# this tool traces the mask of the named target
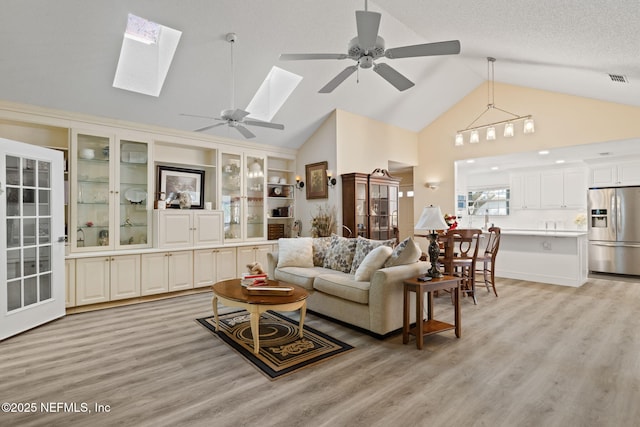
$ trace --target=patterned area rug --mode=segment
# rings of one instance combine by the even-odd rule
[[[260,333],[260,350],[258,355],[253,354],[253,339],[250,327],[250,316],[248,312],[242,310],[231,313],[220,315],[220,332],[215,332],[215,321],[214,316],[198,319],[196,321],[215,334],[237,351],[269,378],[273,380],[326,360],[354,348],[351,345],[344,343],[304,324],[302,339],[299,335],[298,322],[276,312],[269,311],[262,314],[259,321]]]

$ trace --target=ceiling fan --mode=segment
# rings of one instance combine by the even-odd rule
[[[256,126],[282,130],[284,129],[284,125],[275,123],[256,120],[245,119],[250,113],[242,109],[234,108],[234,94],[235,90],[234,73],[233,46],[237,39],[236,33],[227,33],[226,40],[231,44],[231,73],[232,85],[231,102],[232,108],[223,110],[220,114],[220,117],[211,117],[198,115],[182,114],[180,115],[187,116],[205,118],[212,120],[220,121],[220,123],[216,123],[194,130],[197,132],[202,132],[225,124],[236,129],[247,139],[256,137],[249,129],[244,126]]]
[[[350,58],[358,64],[349,66],[342,71],[321,89],[318,93],[330,93],[360,67],[364,69],[370,68],[386,80],[400,91],[408,89],[415,84],[386,63],[375,63],[374,61],[380,58],[394,59],[412,57],[458,54],[460,50],[460,42],[455,40],[399,47],[385,50],[385,40],[378,35],[381,13],[367,11],[367,0],[365,0],[365,11],[356,11],[357,36],[348,43],[348,50],[346,54],[327,54],[323,53],[309,54],[280,54],[280,60],[311,60],[336,59],[340,60]]]

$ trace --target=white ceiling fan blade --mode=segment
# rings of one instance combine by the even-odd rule
[[[356,11],[357,32],[358,36],[358,43],[361,48],[366,51],[370,50],[374,48],[377,40],[378,33],[381,16],[381,14],[376,12],[362,11]]]
[[[240,121],[246,116],[250,114],[250,113],[241,109],[237,109],[233,110],[229,117],[231,120],[236,121]]]
[[[357,70],[358,66],[357,65],[353,65],[346,68],[341,72],[322,88],[319,91],[319,93],[330,93],[347,78]]]
[[[386,63],[382,63],[380,64],[375,64],[373,68],[374,71],[390,83],[400,91],[403,91],[410,88],[414,86],[414,83],[409,80],[404,76]]]
[[[222,123],[218,123],[211,125],[198,129],[195,130],[195,132],[200,132],[208,130],[212,128],[220,126],[225,124],[227,122],[220,122]]]
[[[178,115],[182,116],[189,117],[203,118],[211,120],[221,120],[215,117],[191,114],[181,113]]]
[[[281,60],[316,60],[335,59],[339,60],[348,58],[348,54],[342,54],[320,53],[315,54],[301,53],[294,53],[292,54],[281,54],[279,58]]]
[[[242,123],[246,125],[257,126],[275,129],[284,130],[284,125],[270,122],[266,122],[251,120],[244,120]]]
[[[255,136],[253,133],[243,126],[241,125],[236,125],[234,126],[245,138],[249,139],[250,138],[254,138]]]
[[[390,59],[411,57],[432,56],[441,55],[460,54],[460,42],[456,40],[442,42],[430,43],[387,49],[385,52],[385,56]]]

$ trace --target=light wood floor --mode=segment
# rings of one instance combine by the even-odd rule
[[[477,307],[467,298],[462,300],[463,337],[457,340],[452,331],[425,338],[425,349],[417,351],[414,339],[404,346],[400,335],[381,341],[309,314],[305,323],[358,347],[353,351],[276,381],[270,381],[193,319],[211,314],[209,294],[198,294],[136,305],[71,315],[0,343],[0,402],[69,402],[110,405],[110,413],[0,414],[0,425],[23,426],[39,425],[92,426],[112,425],[159,426],[515,426],[639,426],[640,415],[640,283],[598,277],[578,289],[510,280],[499,280],[499,299],[481,289]],[[452,321],[452,309],[448,295],[436,300],[436,315],[446,321]]]

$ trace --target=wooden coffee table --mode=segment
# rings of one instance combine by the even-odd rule
[[[241,284],[241,279],[231,279],[215,283],[212,287],[213,293],[212,305],[216,324],[216,331],[219,331],[219,321],[217,304],[219,300],[221,304],[230,307],[240,307],[246,309],[250,314],[250,320],[251,330],[254,342],[254,353],[259,354],[259,322],[260,314],[268,310],[279,311],[295,311],[300,309],[299,336],[303,338],[303,326],[306,313],[306,299],[308,295],[307,291],[298,286],[291,284],[274,280],[268,280],[267,286],[285,286],[293,288],[293,292],[289,295],[249,295],[243,288]]]

